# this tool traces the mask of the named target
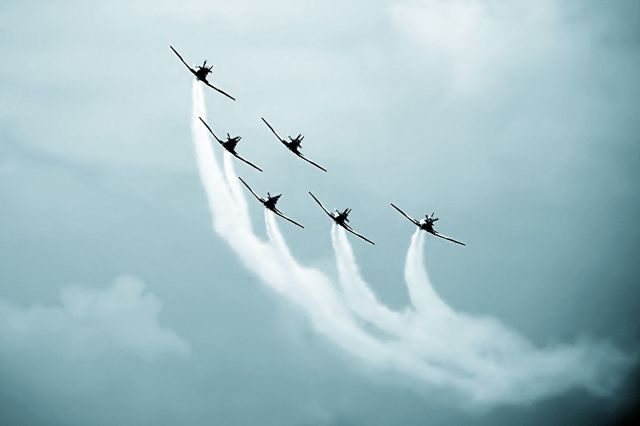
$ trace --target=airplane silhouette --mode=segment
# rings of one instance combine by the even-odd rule
[[[440,238],[453,242],[464,246],[465,243],[456,240],[440,233],[433,228],[433,223],[438,220],[440,218],[434,217],[435,213],[431,213],[431,215],[425,215],[425,219],[417,220],[411,217],[399,208],[392,203],[391,202],[391,206],[399,212],[409,220],[420,229],[430,233]]]
[[[240,177],[238,177],[239,179],[247,188],[260,203],[267,209],[286,220],[296,225],[301,228],[305,227],[292,219],[284,215],[276,206],[277,203],[282,194],[271,196],[269,192],[267,192],[267,198],[259,197],[246,182]]]
[[[375,245],[375,243],[362,235],[356,232],[351,226],[346,223],[349,222],[348,216],[352,210],[350,208],[346,208],[345,210],[341,212],[337,210],[331,212],[325,208],[323,204],[310,192],[309,193],[316,202],[334,222],[338,225],[342,227],[347,231],[368,242],[373,245]]]
[[[220,89],[214,86],[207,81],[208,74],[212,73],[212,66],[206,67],[207,60],[205,60],[202,66],[193,66],[197,69],[191,67],[187,64],[179,53],[170,45],[171,50],[176,54],[181,61],[199,81],[201,81],[206,85],[222,94],[235,101],[236,99],[227,93]]]
[[[280,142],[286,146],[289,150],[299,157],[313,165],[318,168],[326,172],[328,171],[321,166],[307,158],[300,152],[302,140],[304,139],[304,135],[300,134],[294,138],[289,135],[289,141],[282,139],[274,129],[265,119],[261,117],[262,121],[266,124]]]
[[[240,136],[231,137],[229,133],[227,133],[227,140],[223,141],[216,136],[216,135],[203,119],[199,117],[200,120],[213,136],[219,144],[220,143],[223,147],[223,148],[235,157],[254,168],[262,172],[262,169],[245,159],[240,156],[236,153],[235,148],[241,139]]]

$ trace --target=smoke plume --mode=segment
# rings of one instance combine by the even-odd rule
[[[266,242],[253,232],[246,200],[235,173],[231,156],[224,152],[223,171],[219,166],[205,128],[197,117],[207,120],[201,83],[194,81],[192,130],[199,173],[207,196],[214,231],[225,240],[247,269],[271,290],[297,307],[307,316],[312,327],[334,345],[375,370],[390,372],[426,390],[437,389],[440,394],[455,395],[461,403],[474,408],[486,408],[501,404],[523,404],[562,393],[574,388],[586,389],[596,395],[606,396],[612,393],[630,367],[630,358],[614,347],[607,344],[583,339],[573,343],[544,348],[537,347],[516,332],[491,317],[474,317],[453,310],[436,292],[430,282],[423,263],[425,243],[424,232],[416,231],[412,236],[406,259],[404,274],[411,306],[402,311],[394,311],[382,304],[360,274],[356,259],[343,229],[334,225],[330,231],[339,277],[337,287],[328,276],[320,270],[303,266],[296,260],[279,229],[274,214],[265,210]]]

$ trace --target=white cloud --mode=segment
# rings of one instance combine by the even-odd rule
[[[136,278],[123,276],[116,279],[112,285],[101,290],[73,285],[63,287],[60,292],[60,304],[48,306],[35,305],[23,308],[0,298],[0,323],[1,337],[6,343],[11,342],[19,347],[29,345],[35,342],[46,343],[49,351],[55,347],[68,357],[77,358],[99,354],[105,351],[120,351],[145,359],[152,359],[164,354],[184,356],[190,353],[190,345],[170,329],[163,327],[159,324],[159,315],[163,305],[153,293],[145,292],[145,284]]]
[[[408,38],[424,48],[426,57],[433,61],[442,61],[450,67],[452,88],[461,92],[474,92],[482,90],[487,83],[502,82],[521,70],[520,66],[538,60],[543,53],[548,61],[551,55],[567,45],[559,26],[559,11],[555,1],[549,0],[532,2],[520,0],[505,2],[466,0],[401,0],[392,3],[390,10],[392,21],[396,28]]]

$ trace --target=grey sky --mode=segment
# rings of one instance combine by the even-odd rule
[[[511,424],[526,417],[533,424],[562,422],[557,413],[572,413],[577,421],[602,423],[628,395],[624,390],[613,400],[594,399],[578,391],[524,408],[500,407],[479,416],[429,398],[391,377],[365,369],[313,332],[302,314],[260,286],[210,228],[205,197],[198,181],[190,132],[191,83],[188,75],[167,48],[172,43],[193,64],[207,57],[214,66],[214,81],[238,98],[237,104],[207,92],[208,117],[217,129],[244,135],[239,150],[264,167],[263,177],[237,166],[236,170],[261,191],[284,192],[282,208],[305,224],[304,232],[281,226],[298,259],[336,274],[327,221],[305,193],[310,188],[332,207],[353,207],[353,225],[376,241],[375,249],[352,242],[363,274],[384,303],[401,310],[408,302],[401,274],[411,229],[387,204],[394,201],[416,216],[435,209],[441,230],[470,243],[463,248],[433,242],[426,258],[435,288],[454,309],[473,314],[496,317],[537,344],[573,341],[584,334],[633,352],[638,343],[638,208],[640,35],[638,31],[640,12],[635,2],[457,1],[336,2],[149,2],[4,2],[0,7],[3,60],[0,66],[0,298],[15,307],[56,306],[61,288],[74,283],[95,292],[105,291],[123,273],[137,277],[160,302],[159,325],[190,344],[189,357],[164,355],[149,362],[116,350],[72,361],[49,346],[45,337],[13,345],[4,338],[0,346],[1,418],[26,424],[247,423],[259,417],[265,424],[420,424]],[[325,175],[290,157],[258,121],[263,114],[284,134],[305,133],[305,152],[330,170]],[[262,212],[253,205],[254,226],[263,233]]]

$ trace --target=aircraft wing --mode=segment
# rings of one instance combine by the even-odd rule
[[[327,170],[321,166],[307,158],[302,154],[298,152],[296,152],[296,155],[300,157],[302,159],[317,167],[325,172],[327,172]]]
[[[275,214],[288,221],[296,225],[301,228],[304,228],[304,226],[298,223],[290,218],[286,216],[278,210],[276,209],[274,212]]]
[[[254,196],[259,201],[262,203],[262,200],[252,189],[241,177],[238,177],[239,179],[247,188]]]
[[[223,141],[219,139],[206,122],[200,117],[198,117],[200,120],[205,126],[213,136],[216,140],[216,141],[222,145],[223,143]]]
[[[203,81],[204,84],[213,89],[226,96],[231,99],[231,100],[236,101],[236,99],[227,93],[220,89],[214,86],[208,82],[207,81]]]
[[[357,232],[352,228],[349,226],[345,224],[344,226],[343,224],[344,229],[362,239],[368,242],[373,245],[375,245],[375,243]]]
[[[281,138],[270,124],[262,117],[261,118],[261,119],[268,127],[277,138],[280,142],[286,145],[285,141]]]
[[[184,65],[189,69],[192,74],[196,75],[195,70],[194,70],[189,66],[178,52],[171,46],[170,45],[171,50],[175,53]]]
[[[411,217],[399,208],[392,203],[391,202],[391,206],[399,212],[405,217],[417,226],[419,226],[419,222]]]
[[[240,156],[236,153],[233,153],[229,152],[237,158],[245,163],[261,172],[263,172],[264,171],[257,166],[245,159]]]
[[[316,202],[325,212],[327,215],[333,219],[334,219],[333,215],[331,215],[331,214],[317,198],[310,192],[309,193],[311,196]]]
[[[459,244],[465,246],[465,243],[461,242],[442,234],[434,230],[432,233],[434,235],[443,239]]]

